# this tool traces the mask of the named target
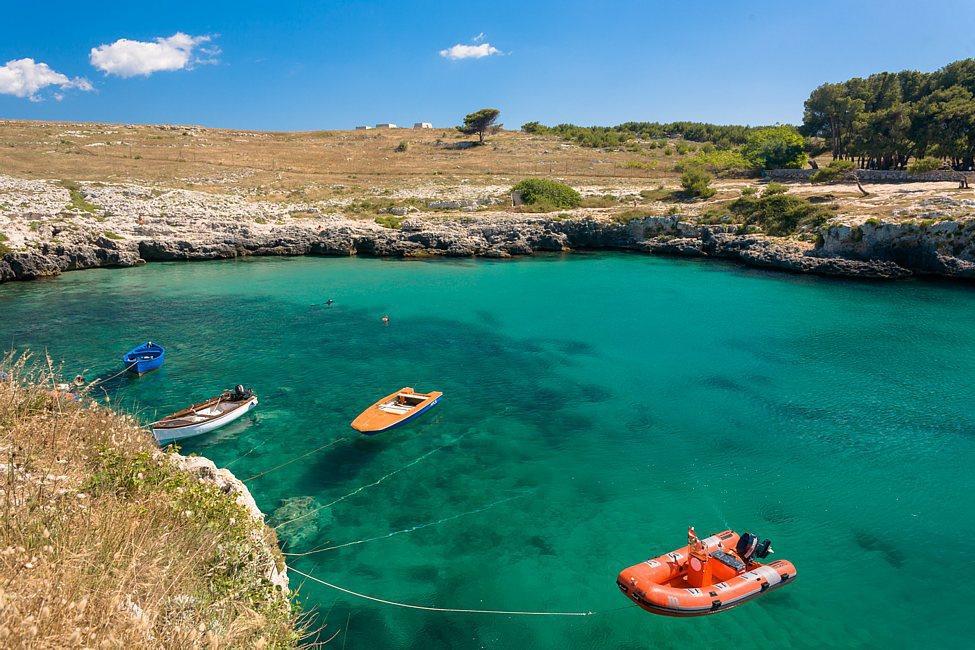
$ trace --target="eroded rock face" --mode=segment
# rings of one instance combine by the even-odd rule
[[[975,220],[949,219],[935,222],[889,223],[876,220],[868,220],[857,223],[831,225],[825,233],[822,254],[862,260],[884,260],[921,273],[963,278],[975,278]]]
[[[975,279],[975,200],[937,197],[916,203],[909,214],[895,216],[913,221],[839,220],[825,229],[821,246],[743,231],[736,225],[701,225],[677,215],[652,216],[623,223],[582,211],[578,214],[554,216],[496,212],[439,216],[411,212],[398,229],[384,228],[370,220],[348,218],[330,213],[327,205],[264,203],[239,197],[184,190],[162,190],[131,185],[89,184],[83,188],[85,198],[97,206],[95,213],[65,210],[69,192],[52,181],[24,181],[0,175],[0,189],[18,198],[16,211],[0,215],[0,222],[14,251],[0,257],[0,282],[48,277],[66,271],[97,267],[130,266],[150,261],[223,259],[254,255],[283,255],[426,257],[436,256],[505,258],[544,251],[597,250],[634,250],[655,254],[727,259],[754,266],[795,272],[870,278],[897,278],[920,273]],[[472,196],[436,205],[452,210],[482,207],[496,199]]]
[[[248,488],[226,468],[217,468],[211,459],[198,456],[183,456],[176,453],[164,454],[176,467],[203,482],[210,483],[217,487],[220,491],[233,497],[238,504],[243,507],[258,524],[263,526],[265,521],[264,515],[257,505]],[[282,594],[287,595],[289,591],[289,579],[286,568],[279,569],[275,556],[279,550],[271,547],[267,539],[256,530],[252,535],[256,547],[262,551],[258,559],[262,564],[265,577],[274,585],[280,588]]]

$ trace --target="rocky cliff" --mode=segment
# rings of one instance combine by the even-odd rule
[[[505,258],[545,251],[598,250],[631,250],[654,254],[723,259],[750,265],[793,272],[865,278],[900,278],[918,274],[975,278],[975,201],[944,196],[918,203],[910,214],[893,214],[887,219],[839,216],[826,226],[818,243],[761,235],[734,224],[700,225],[693,216],[654,216],[623,221],[608,214],[586,209],[555,215],[520,214],[488,207],[490,197],[470,198],[481,211],[444,213],[387,210],[396,228],[384,227],[370,219],[357,219],[330,213],[342,206],[266,203],[184,190],[158,190],[126,185],[67,190],[50,182],[0,178],[9,193],[23,197],[20,212],[0,217],[7,244],[0,246],[0,282],[44,277],[78,269],[131,266],[154,261],[223,259],[254,255],[284,255],[428,257],[432,256]],[[68,200],[77,207],[64,210]]]

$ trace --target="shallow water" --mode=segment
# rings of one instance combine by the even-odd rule
[[[971,642],[967,570],[972,566],[975,412],[972,407],[975,366],[975,291],[965,286],[916,282],[871,284],[762,273],[719,264],[601,253],[500,262],[298,258],[152,265],[134,269],[72,273],[53,281],[0,286],[0,348],[48,349],[68,374],[112,375],[123,351],[149,337],[169,347],[164,368],[140,379],[120,378],[107,384],[114,400],[149,420],[240,382],[255,388],[262,402],[251,417],[184,445],[184,451],[202,453],[245,479],[335,439],[337,444],[247,483],[273,524],[322,508],[279,531],[289,553],[341,546],[289,560],[296,568],[342,586],[383,598],[438,607],[599,612],[583,618],[532,618],[404,610],[354,598],[311,583],[302,586],[304,604],[316,608],[327,635],[348,625],[344,648],[540,648],[738,646],[960,647]],[[681,545],[691,522],[704,534],[730,527],[772,537],[778,555],[798,565],[798,581],[738,609],[707,618],[680,620],[656,617],[629,606],[614,584],[619,569]],[[374,398],[405,385],[446,393],[440,405],[409,426],[367,440],[347,425]]]

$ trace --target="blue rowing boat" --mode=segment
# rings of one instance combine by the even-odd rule
[[[127,370],[140,375],[158,368],[164,363],[165,357],[165,349],[161,346],[149,341],[132,349],[123,356],[123,362]]]

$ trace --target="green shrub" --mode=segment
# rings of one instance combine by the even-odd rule
[[[643,219],[654,215],[645,209],[633,208],[615,214],[611,217],[613,221],[620,223],[627,224],[634,220]]]
[[[681,177],[681,185],[683,189],[684,195],[690,198],[708,198],[714,195],[716,191],[709,186],[712,179],[711,175],[703,169],[698,167],[692,167],[685,170]]]
[[[783,125],[757,129],[751,132],[742,148],[743,155],[756,166],[766,169],[791,168],[801,168],[807,163],[807,156],[805,152],[805,140],[794,127]]]
[[[743,156],[738,150],[715,150],[712,146],[710,152],[705,152],[703,146],[701,151],[676,164],[674,168],[676,172],[682,172],[686,169],[693,166],[699,167],[719,176],[749,174],[755,170],[755,165]]]
[[[640,197],[649,201],[667,201],[675,199],[674,191],[667,189],[662,185],[659,185],[656,189],[652,190],[649,189],[640,191]]]
[[[5,243],[10,240],[7,235],[3,233],[0,233],[0,257],[12,251],[12,249]]]
[[[404,140],[399,142],[395,148],[395,152],[399,153],[403,153],[407,152],[409,148],[409,143]]]
[[[942,167],[943,163],[941,159],[933,157],[926,157],[922,158],[917,158],[911,161],[907,167],[908,172],[912,174],[919,174],[938,170]]]
[[[842,180],[848,176],[856,167],[852,161],[842,159],[838,159],[830,162],[826,167],[818,169],[810,176],[810,183],[830,183]]]
[[[619,201],[616,196],[608,194],[606,195],[592,196],[583,198],[580,205],[587,208],[607,208],[617,205]]]
[[[812,230],[821,227],[832,214],[826,206],[813,204],[803,198],[778,192],[770,193],[765,192],[760,198],[753,195],[743,196],[729,204],[728,210],[739,217],[745,225],[757,224],[768,235],[781,236],[792,234],[800,230]]]
[[[400,229],[405,217],[394,215],[380,215],[375,218],[375,223],[383,227],[391,229]]]
[[[552,180],[537,178],[528,178],[513,186],[512,191],[519,192],[525,204],[531,206],[536,206],[544,211],[579,207],[582,202],[581,195],[568,185]]]
[[[627,161],[623,166],[624,168],[629,169],[654,170],[657,165],[657,161]]]
[[[788,187],[781,183],[773,182],[769,182],[766,186],[761,196],[771,196],[777,194],[784,194],[788,192]]]
[[[93,213],[97,211],[98,207],[87,201],[84,196],[78,183],[73,181],[63,180],[60,183],[61,186],[69,191],[70,203],[68,207],[72,210]]]
[[[112,231],[104,231],[103,234],[104,237],[113,240],[120,240],[124,239],[124,237]]]

